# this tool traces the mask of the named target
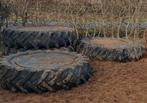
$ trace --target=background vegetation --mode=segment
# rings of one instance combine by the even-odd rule
[[[131,39],[136,40],[145,39],[145,34],[147,30],[146,25],[142,25],[147,21],[147,0],[93,0],[1,0],[2,5],[6,5],[9,9],[10,13],[9,17],[10,18],[4,17],[8,19],[4,20],[0,20],[5,22],[5,24],[22,25],[46,25],[51,22],[54,21],[69,25],[75,28],[75,32],[76,31],[78,35],[84,35],[86,36],[91,35],[95,36],[96,35],[109,36],[118,38],[123,37],[127,39]],[[4,13],[8,14],[8,11]]]

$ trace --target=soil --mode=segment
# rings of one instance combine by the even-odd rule
[[[32,27],[22,27],[18,28],[18,30],[23,31],[73,31],[73,28],[66,27],[62,26],[56,26],[58,25],[54,26],[42,26],[38,27],[40,26]]]
[[[93,39],[89,41],[91,42],[90,43],[93,45],[101,45],[107,48],[111,48],[118,47],[124,45],[126,45],[128,42],[124,40],[110,39]]]
[[[32,69],[36,69],[38,70],[40,68],[45,70],[52,69],[56,67],[59,67],[60,69],[66,67],[68,68],[69,67],[72,65],[73,65],[78,62],[79,62],[79,57],[74,56],[68,53],[51,51],[45,52],[40,52],[38,51],[33,54],[29,53],[30,54],[22,54],[18,56],[12,56],[9,62],[10,62],[10,64],[16,67],[17,66],[18,68],[23,67],[27,69],[34,68]]]
[[[6,90],[0,89],[0,103],[147,103],[147,55],[146,57],[137,62],[120,63],[116,62],[104,61],[92,60],[91,63],[92,64],[94,73],[90,80],[86,83],[70,90],[63,90],[56,92],[52,93],[50,92],[43,94],[32,94],[14,93]]]

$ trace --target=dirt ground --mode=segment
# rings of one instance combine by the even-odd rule
[[[67,91],[68,90],[63,90],[53,93],[46,93],[41,95],[37,94],[31,94],[15,93],[5,90],[0,89],[0,103],[147,103],[147,57],[137,62],[121,63],[112,62],[108,61],[101,61],[95,60],[91,61],[91,65],[93,66],[94,74],[88,82],[84,84]]]

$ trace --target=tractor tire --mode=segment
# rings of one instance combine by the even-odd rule
[[[62,89],[71,89],[71,88],[79,85],[87,81],[90,77],[92,73],[92,70],[88,62],[88,58],[79,54],[72,52],[60,50],[34,50],[36,51],[31,51],[21,52],[14,54],[12,54],[3,58],[2,59],[0,63],[0,87],[9,90],[16,92],[20,92],[29,93],[29,92],[42,93],[49,91],[56,91]]]
[[[145,48],[141,45],[135,42],[130,41],[123,39],[106,38],[86,38],[81,41],[81,43],[78,48],[78,52],[79,52],[85,55],[90,57],[91,59],[108,60],[122,62],[135,61],[140,59],[144,56],[145,52]],[[109,46],[109,43],[107,47],[103,45],[103,43],[98,44],[100,43],[95,44],[91,42],[96,41],[101,41],[99,40],[104,40],[104,43],[108,41],[110,41],[110,45]],[[119,45],[115,46],[117,44],[114,44],[114,47],[109,47],[111,45],[111,41],[114,41],[117,40],[121,42],[123,42],[126,44],[122,44],[116,43]]]
[[[72,44],[75,40],[76,38],[76,34],[71,30],[53,31],[49,29],[47,31],[48,27],[16,27],[14,28],[8,28],[3,30],[2,34],[3,42],[5,49],[4,54],[7,55],[12,53],[16,53],[18,51],[34,50],[41,49],[50,49],[54,48],[67,47]]]

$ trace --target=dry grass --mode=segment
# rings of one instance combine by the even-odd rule
[[[145,39],[144,38],[142,38],[146,36],[139,36],[145,34],[144,32],[144,28],[143,30],[137,27],[135,28],[128,26],[131,24],[138,23],[146,21],[146,0],[94,0],[44,0],[5,0],[11,5],[12,9],[13,19],[11,18],[13,21],[17,21],[18,18],[21,18],[22,20],[27,19],[32,20],[36,22],[40,22],[44,23],[47,21],[57,21],[64,22],[72,24],[74,28],[78,35],[83,34],[87,36],[87,35],[91,34],[94,36],[97,34],[103,34],[104,37],[108,36],[115,37],[119,38],[123,36],[127,39],[132,38],[135,40],[139,38]],[[85,24],[90,22],[94,22],[96,26],[92,29],[86,28],[83,29],[79,24]]]

